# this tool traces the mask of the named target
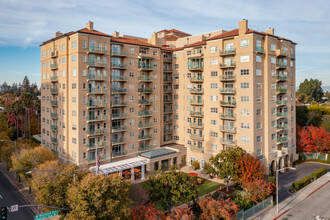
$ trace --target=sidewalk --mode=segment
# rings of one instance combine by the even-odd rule
[[[330,172],[327,173],[315,181],[305,187],[289,197],[280,203],[279,204],[279,213],[277,213],[276,208],[276,206],[273,206],[273,207],[262,212],[257,214],[257,215],[252,217],[251,219],[257,219],[270,220],[279,218],[282,215],[290,209],[295,206],[300,202],[307,198],[307,197],[320,188],[330,182]]]

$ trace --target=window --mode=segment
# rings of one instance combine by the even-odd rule
[[[76,116],[76,111],[74,109],[72,112],[72,116]]]
[[[274,64],[276,63],[276,61],[275,57],[271,57],[271,63]]]
[[[218,101],[218,96],[214,95],[211,96],[211,101]]]
[[[241,102],[249,102],[249,96],[241,96]]]
[[[130,54],[134,54],[134,48],[129,48],[129,52]]]
[[[274,132],[271,136],[271,139],[274,140],[276,136],[276,134]]]
[[[86,41],[84,39],[83,44],[83,48],[84,48],[88,47],[86,45]]]
[[[249,75],[249,69],[241,69],[241,75]]]
[[[241,142],[244,143],[249,143],[250,141],[250,137],[248,136],[241,136]]]
[[[271,44],[271,50],[274,51],[276,50],[276,45],[275,44]]]
[[[262,74],[261,69],[257,68],[256,69],[256,76],[261,76]]]
[[[271,99],[272,102],[275,102],[276,101],[276,97],[274,96],[272,96]]]
[[[77,128],[76,124],[72,124],[72,130],[76,130]]]
[[[276,122],[274,121],[272,121],[272,127],[276,127]]]
[[[217,72],[218,71],[211,71],[211,75],[212,77],[216,77],[218,75]]]
[[[240,62],[249,62],[249,55],[245,55],[247,56],[240,56]]]
[[[241,116],[249,116],[250,115],[249,110],[250,109],[241,109]]]
[[[134,137],[134,132],[132,130],[130,133],[130,138]]]
[[[72,44],[72,49],[75,49],[76,47],[76,41],[73,41]]]
[[[129,146],[130,150],[134,150],[134,144],[130,144]]]
[[[257,109],[256,112],[256,116],[261,116],[262,112],[262,110],[261,109]]]
[[[262,89],[262,83],[257,82],[256,85],[256,89]]]
[[[271,111],[273,115],[276,114],[276,109],[274,108],[273,107]]]
[[[211,125],[218,125],[218,121],[216,120],[211,120]]]
[[[65,44],[62,44],[62,50],[65,51]]]
[[[257,129],[261,129],[261,122],[257,122]]]
[[[76,158],[76,152],[72,151],[72,157],[75,158]]]
[[[216,53],[217,51],[217,46],[212,46],[210,49],[210,53]]]
[[[76,97],[72,97],[72,103],[76,103]]]
[[[75,144],[76,144],[77,141],[76,138],[72,138],[72,143]]]
[[[244,82],[242,83],[241,84],[241,89],[245,89],[249,88],[249,83],[248,82]]]
[[[217,150],[218,148],[217,144],[211,144],[211,149],[213,150]]]
[[[262,99],[261,96],[257,96],[256,98],[256,102],[259,103],[263,100]]]
[[[293,61],[290,61],[290,66],[293,67]]]
[[[218,65],[218,59],[211,59],[210,61],[210,65]]]
[[[262,141],[262,137],[261,136],[257,136],[257,141],[258,143]]]
[[[216,83],[211,83],[211,87],[210,85],[211,89],[217,89],[218,88],[218,84]]]
[[[77,88],[77,84],[76,83],[72,83],[72,89],[76,89]]]
[[[261,62],[261,56],[257,55],[256,58],[256,62]]]
[[[211,108],[211,113],[218,113],[218,108]]]
[[[42,51],[42,57],[45,57],[45,51]]]
[[[241,128],[244,129],[249,129],[250,128],[249,123],[245,122],[242,122],[241,124]]]
[[[132,79],[134,76],[134,72],[130,72],[129,75]]]
[[[76,62],[76,56],[74,54],[72,57],[72,63]]]
[[[76,76],[76,69],[73,69],[72,72],[72,76]]]
[[[240,42],[240,46],[243,47],[248,47],[249,45],[249,40],[241,40]]]
[[[218,133],[216,132],[211,132],[211,137],[213,138],[217,138],[218,137]]]

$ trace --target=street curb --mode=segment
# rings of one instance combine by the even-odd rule
[[[14,188],[16,188],[19,193],[23,199],[27,204],[33,205],[32,201],[28,198],[22,190],[16,183],[9,175],[8,172],[1,167],[0,168],[0,173],[1,171]],[[36,216],[37,214],[38,216],[38,210],[34,207],[30,207],[30,208]]]

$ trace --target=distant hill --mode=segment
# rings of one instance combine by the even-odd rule
[[[330,92],[330,86],[322,86],[322,87],[325,93],[325,91],[326,91]]]

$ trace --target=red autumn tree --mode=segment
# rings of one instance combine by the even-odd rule
[[[265,199],[273,192],[275,188],[275,184],[268,182],[262,179],[258,179],[256,180],[244,183],[243,186],[247,194],[252,200],[253,201],[257,203]]]
[[[310,125],[312,126],[304,127],[302,128],[297,130],[297,146],[299,151],[302,152],[310,153],[314,152],[325,153],[330,153],[330,132],[327,132],[325,128],[323,127],[318,127],[314,126]]]
[[[225,201],[220,201],[216,200],[209,196],[208,197],[202,198],[197,201],[203,213],[200,215],[199,219],[203,220],[207,220],[211,219],[212,220],[216,220],[222,218],[228,220],[229,220],[235,217],[234,214],[238,211],[238,207],[231,199],[223,200]]]
[[[194,218],[194,214],[193,213],[188,206],[187,206],[183,208],[179,207],[173,208],[170,213],[167,214],[166,219],[167,220],[192,220]]]
[[[154,220],[165,219],[165,216],[163,212],[155,208],[154,203],[151,203],[145,206],[138,206],[133,208],[132,211],[132,219],[135,220],[143,220],[147,219],[150,220]]]
[[[259,159],[255,158],[251,155],[249,154],[245,154],[235,162],[239,165],[237,171],[238,173],[237,182],[244,185],[245,184],[249,182],[254,182],[252,181],[263,179],[265,172],[264,173],[264,168]]]

